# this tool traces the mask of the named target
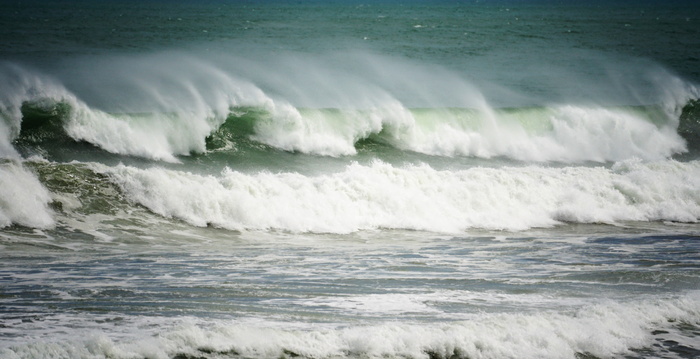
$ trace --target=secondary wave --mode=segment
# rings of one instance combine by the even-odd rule
[[[196,226],[213,226],[237,230],[279,230],[297,232],[320,232],[347,233],[365,229],[394,228],[456,233],[472,228],[503,230],[522,230],[534,227],[550,227],[564,222],[585,223],[614,223],[622,221],[667,221],[697,222],[700,218],[700,162],[694,161],[684,163],[669,160],[656,162],[626,161],[611,167],[569,167],[563,168],[531,167],[478,168],[438,171],[426,165],[397,167],[377,161],[368,166],[353,163],[342,172],[308,177],[297,173],[269,173],[246,174],[226,168],[219,176],[208,176],[159,168],[141,169],[123,165],[112,167],[94,165],[95,170],[108,176],[123,192],[130,201],[141,205],[162,216],[179,219]]]

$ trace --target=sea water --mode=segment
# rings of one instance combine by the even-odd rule
[[[404,2],[363,2],[30,1],[0,5],[0,358],[696,358],[700,356],[700,136],[700,7],[689,2],[550,2],[546,1]]]

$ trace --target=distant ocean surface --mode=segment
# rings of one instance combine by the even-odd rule
[[[687,2],[466,1],[462,2],[104,1],[4,1],[0,3],[0,358],[308,359],[700,358],[700,4]]]

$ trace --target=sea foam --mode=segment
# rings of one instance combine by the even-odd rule
[[[9,359],[30,358],[37,359],[59,357],[100,358],[104,357],[121,358],[147,357],[151,358],[240,356],[251,358],[287,358],[291,357],[314,358],[449,358],[453,357],[494,359],[513,358],[578,358],[582,356],[609,357],[620,355],[635,355],[634,350],[645,350],[648,355],[660,354],[664,349],[653,345],[662,341],[664,335],[671,336],[676,344],[692,348],[692,343],[679,332],[679,328],[698,321],[700,313],[698,293],[692,292],[675,297],[641,300],[628,303],[608,302],[568,311],[546,311],[522,313],[474,314],[470,320],[436,323],[382,323],[367,325],[334,327],[330,325],[323,325],[284,323],[246,322],[245,318],[234,320],[177,320],[162,318],[164,325],[153,325],[156,318],[149,319],[150,328],[158,328],[156,335],[140,335],[136,338],[116,341],[104,334],[73,335],[65,340],[17,344],[0,350],[0,357]],[[173,328],[173,322],[180,323]]]
[[[501,230],[522,230],[535,227],[550,227],[564,222],[585,223],[614,223],[622,221],[655,221],[660,220],[697,222],[700,217],[700,162],[695,161],[686,163],[667,160],[655,162],[629,161],[619,163],[612,167],[576,167],[554,168],[537,166],[492,168],[473,168],[465,170],[436,170],[427,165],[413,165],[398,167],[378,161],[368,165],[352,164],[340,172],[309,177],[298,173],[262,173],[248,174],[226,169],[218,176],[209,176],[159,168],[142,169],[122,165],[111,168],[96,165],[98,171],[106,173],[122,190],[131,201],[138,203],[163,216],[177,218],[197,226],[211,225],[236,230],[265,230],[272,229],[296,232],[321,232],[344,233],[367,229],[394,228],[454,233],[473,228]]]

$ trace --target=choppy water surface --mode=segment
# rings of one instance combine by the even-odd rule
[[[452,358],[695,358],[700,356],[700,134],[697,5],[678,2],[661,4],[417,4],[159,3],[34,2],[0,5],[0,191],[0,358]]]

